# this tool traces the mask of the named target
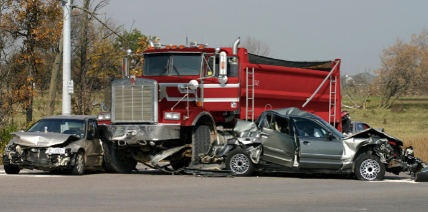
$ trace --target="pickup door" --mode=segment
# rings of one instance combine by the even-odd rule
[[[287,119],[276,114],[272,113],[267,113],[264,117],[261,123],[261,131],[264,133],[262,134],[263,154],[262,159],[267,161],[289,167],[293,165],[296,146],[294,138],[290,136],[289,123]]]
[[[342,157],[344,148],[341,140],[334,137],[330,139],[327,134],[331,132],[319,122],[313,119],[302,118],[298,117],[293,117],[292,119],[297,129],[297,141],[300,145],[300,168],[332,169],[340,169],[342,166]]]

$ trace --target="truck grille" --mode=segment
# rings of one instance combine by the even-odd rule
[[[147,122],[151,123],[156,122],[156,109],[157,105],[156,98],[157,94],[155,91],[154,87],[156,83],[142,79],[136,79],[134,85],[131,84],[129,79],[125,79],[119,86],[112,85],[112,122],[116,123],[125,122]],[[115,83],[116,85],[119,83]]]

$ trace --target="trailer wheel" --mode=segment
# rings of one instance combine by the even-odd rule
[[[357,161],[356,160],[355,172],[356,178],[360,180],[369,181],[373,181],[382,180],[385,174],[385,165],[380,162],[379,157],[378,157],[374,155],[361,155]]]
[[[104,152],[103,163],[103,168],[104,168],[106,172],[113,173],[130,173],[135,169],[137,162],[137,161],[132,158],[124,156],[114,143],[104,138],[102,141],[103,148]]]
[[[208,152],[211,142],[211,132],[209,126],[205,125],[196,125],[194,129],[192,135],[192,157],[191,164],[194,165],[199,164],[199,154],[206,153]]]
[[[241,148],[237,148],[228,154],[226,160],[226,166],[227,170],[229,170],[233,171],[236,175],[241,176],[249,176],[253,173],[254,169],[254,166],[252,162],[248,153],[242,149]]]

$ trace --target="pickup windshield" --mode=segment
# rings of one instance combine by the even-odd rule
[[[85,122],[84,120],[64,119],[41,119],[26,131],[29,132],[50,132],[66,134],[73,134],[78,136],[81,138],[83,138],[85,134]]]
[[[182,54],[148,54],[144,56],[144,60],[143,75],[146,76],[196,76],[200,74],[201,58],[202,60],[201,54],[186,54],[180,53]]]

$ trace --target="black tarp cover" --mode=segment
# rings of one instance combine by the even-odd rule
[[[305,69],[309,69],[323,71],[331,71],[333,61],[312,61],[314,62],[306,61],[292,61],[282,60],[266,57],[253,54],[249,53],[248,55],[249,59],[249,63],[256,64],[267,65],[276,66],[287,67]]]

